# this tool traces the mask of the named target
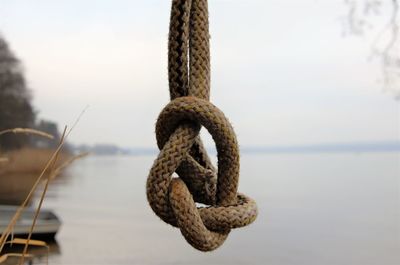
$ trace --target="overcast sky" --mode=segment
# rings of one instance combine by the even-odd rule
[[[382,141],[399,139],[400,121],[399,102],[389,93],[384,93],[379,82],[381,71],[378,60],[367,61],[370,54],[370,37],[342,36],[342,18],[347,10],[342,0],[278,0],[274,1],[260,0],[209,0],[211,30],[212,78],[211,101],[223,110],[234,126],[241,146],[306,144],[363,141]],[[2,0],[0,6],[0,31],[16,54],[24,63],[28,83],[34,94],[34,104],[40,117],[58,122],[60,126],[72,123],[85,106],[89,107],[70,139],[73,143],[113,143],[123,146],[155,147],[154,126],[158,113],[168,103],[167,60],[167,41],[170,5],[169,0],[123,1],[82,1]],[[388,11],[381,16],[389,16]]]

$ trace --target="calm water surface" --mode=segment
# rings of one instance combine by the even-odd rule
[[[262,264],[285,265],[293,264],[316,265],[396,265],[400,264],[400,153],[372,153],[368,154],[315,154],[243,155],[239,190],[256,199],[259,207],[259,216],[255,223],[248,227],[234,230],[221,248],[211,253],[204,254],[193,249],[185,242],[179,231],[161,222],[151,210],[146,201],[145,190],[146,176],[154,158],[150,156],[114,157],[89,157],[77,162],[69,169],[68,176],[57,179],[50,189],[44,207],[54,209],[63,221],[63,225],[57,237],[57,250],[50,255],[50,264]],[[44,260],[36,260],[33,264],[38,264]]]

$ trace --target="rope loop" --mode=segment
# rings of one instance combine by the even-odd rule
[[[208,15],[207,0],[173,0],[170,25],[169,46],[169,77],[171,100],[161,112],[156,122],[156,134],[157,142],[160,152],[151,169],[147,181],[147,198],[152,209],[161,219],[175,227],[179,227],[186,240],[194,247],[202,251],[209,251],[217,248],[225,241],[231,229],[245,226],[253,222],[257,215],[257,207],[255,201],[244,195],[237,192],[239,176],[239,149],[235,133],[230,123],[223,113],[209,101],[210,66],[209,53]],[[206,128],[212,136],[215,142],[218,155],[218,169],[214,167],[199,137],[199,133],[202,126]],[[203,207],[197,207],[195,203],[202,203],[209,206]],[[172,177],[175,172],[180,177]],[[188,55],[190,59],[188,68]]]

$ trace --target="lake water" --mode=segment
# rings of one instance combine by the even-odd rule
[[[50,188],[44,207],[54,209],[64,223],[57,237],[57,244],[51,247],[57,250],[50,253],[50,264],[228,264],[262,264],[285,265],[293,264],[316,265],[396,265],[400,264],[400,153],[335,154],[243,154],[241,160],[241,176],[239,190],[254,198],[259,205],[259,216],[255,223],[245,228],[233,230],[223,246],[212,253],[200,253],[187,244],[178,230],[162,222],[151,210],[146,201],[145,188],[146,178],[154,156],[128,156],[88,157],[77,162],[69,168],[67,176],[58,178]],[[33,261],[37,265],[44,260]]]

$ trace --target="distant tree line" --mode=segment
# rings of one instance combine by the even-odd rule
[[[59,134],[57,124],[52,122],[42,120],[36,123],[36,114],[32,105],[32,95],[24,76],[24,69],[19,59],[14,55],[5,39],[0,34],[0,131],[13,128],[24,127],[39,129],[54,135],[56,139],[59,138]],[[10,133],[11,134],[5,134],[0,137],[0,150],[4,150],[17,149],[26,146],[41,147],[45,148],[52,147],[58,141],[49,141],[26,135],[18,135]]]

